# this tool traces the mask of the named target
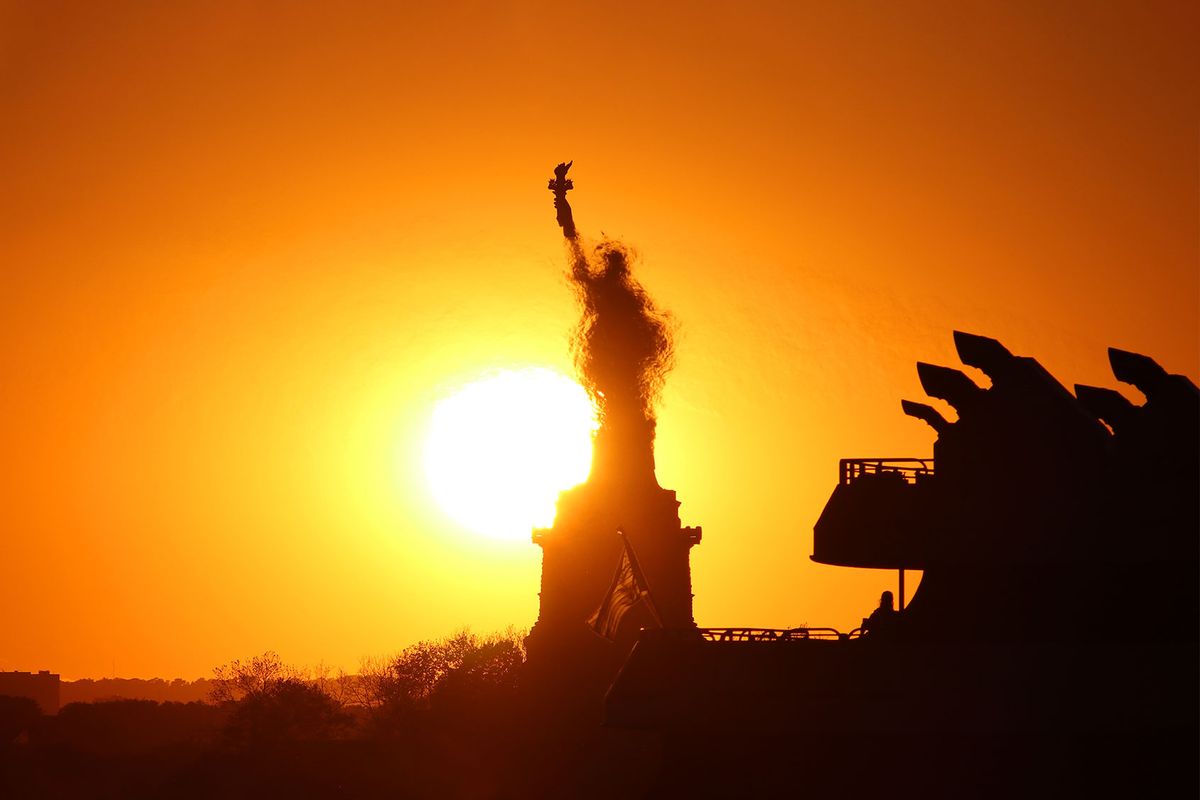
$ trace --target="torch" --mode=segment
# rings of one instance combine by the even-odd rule
[[[566,198],[566,192],[573,188],[573,182],[565,176],[573,163],[573,161],[558,164],[554,170],[555,177],[549,181],[548,188],[553,192],[557,222],[563,230],[564,236],[569,239],[575,239],[576,231],[570,206]]]

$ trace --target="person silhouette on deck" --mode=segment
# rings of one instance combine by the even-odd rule
[[[880,638],[890,637],[894,633],[899,613],[895,609],[892,591],[885,591],[881,593],[879,605],[869,616],[863,620],[861,627],[863,635],[869,635]]]

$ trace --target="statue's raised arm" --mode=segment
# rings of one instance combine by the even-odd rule
[[[576,231],[571,208],[566,198],[566,192],[573,188],[573,182],[565,176],[573,163],[573,161],[558,164],[554,171],[555,177],[549,181],[548,187],[554,194],[554,203],[556,211],[557,222],[562,227],[565,238],[573,240],[576,238]]]

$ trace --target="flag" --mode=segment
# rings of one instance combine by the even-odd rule
[[[623,531],[618,531],[623,543],[622,553],[612,583],[595,612],[588,620],[589,627],[597,634],[606,639],[613,640],[624,617],[629,611],[641,604],[650,612],[658,626],[662,628],[662,622],[649,588],[629,542]]]

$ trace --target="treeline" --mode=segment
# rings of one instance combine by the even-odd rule
[[[538,765],[547,759],[563,768],[569,760],[552,756],[557,748],[587,749],[567,732],[533,724],[520,697],[520,677],[525,659],[523,632],[511,630],[485,637],[464,631],[440,640],[420,642],[393,656],[369,661],[354,675],[289,666],[272,652],[216,667],[205,701],[106,700],[67,703],[57,715],[42,715],[30,699],[0,697],[0,797],[104,797],[379,796],[451,797],[530,796],[543,793],[533,786],[556,774]]]
[[[444,639],[420,642],[391,657],[365,661],[357,674],[333,673],[323,669],[302,669],[283,663],[277,654],[269,652],[245,661],[234,661],[215,669],[209,699],[230,713],[223,733],[229,743],[256,747],[280,742],[388,736],[423,716],[465,713],[478,719],[510,711],[525,657],[523,632],[511,630],[482,637],[465,630]]]
[[[184,703],[205,701],[211,696],[212,684],[210,680],[203,678],[192,681],[181,679],[166,680],[158,678],[148,679],[126,678],[107,678],[103,679],[83,679],[72,681],[63,681],[60,686],[60,701],[62,705],[79,702],[92,702],[119,699],[132,699]]]

